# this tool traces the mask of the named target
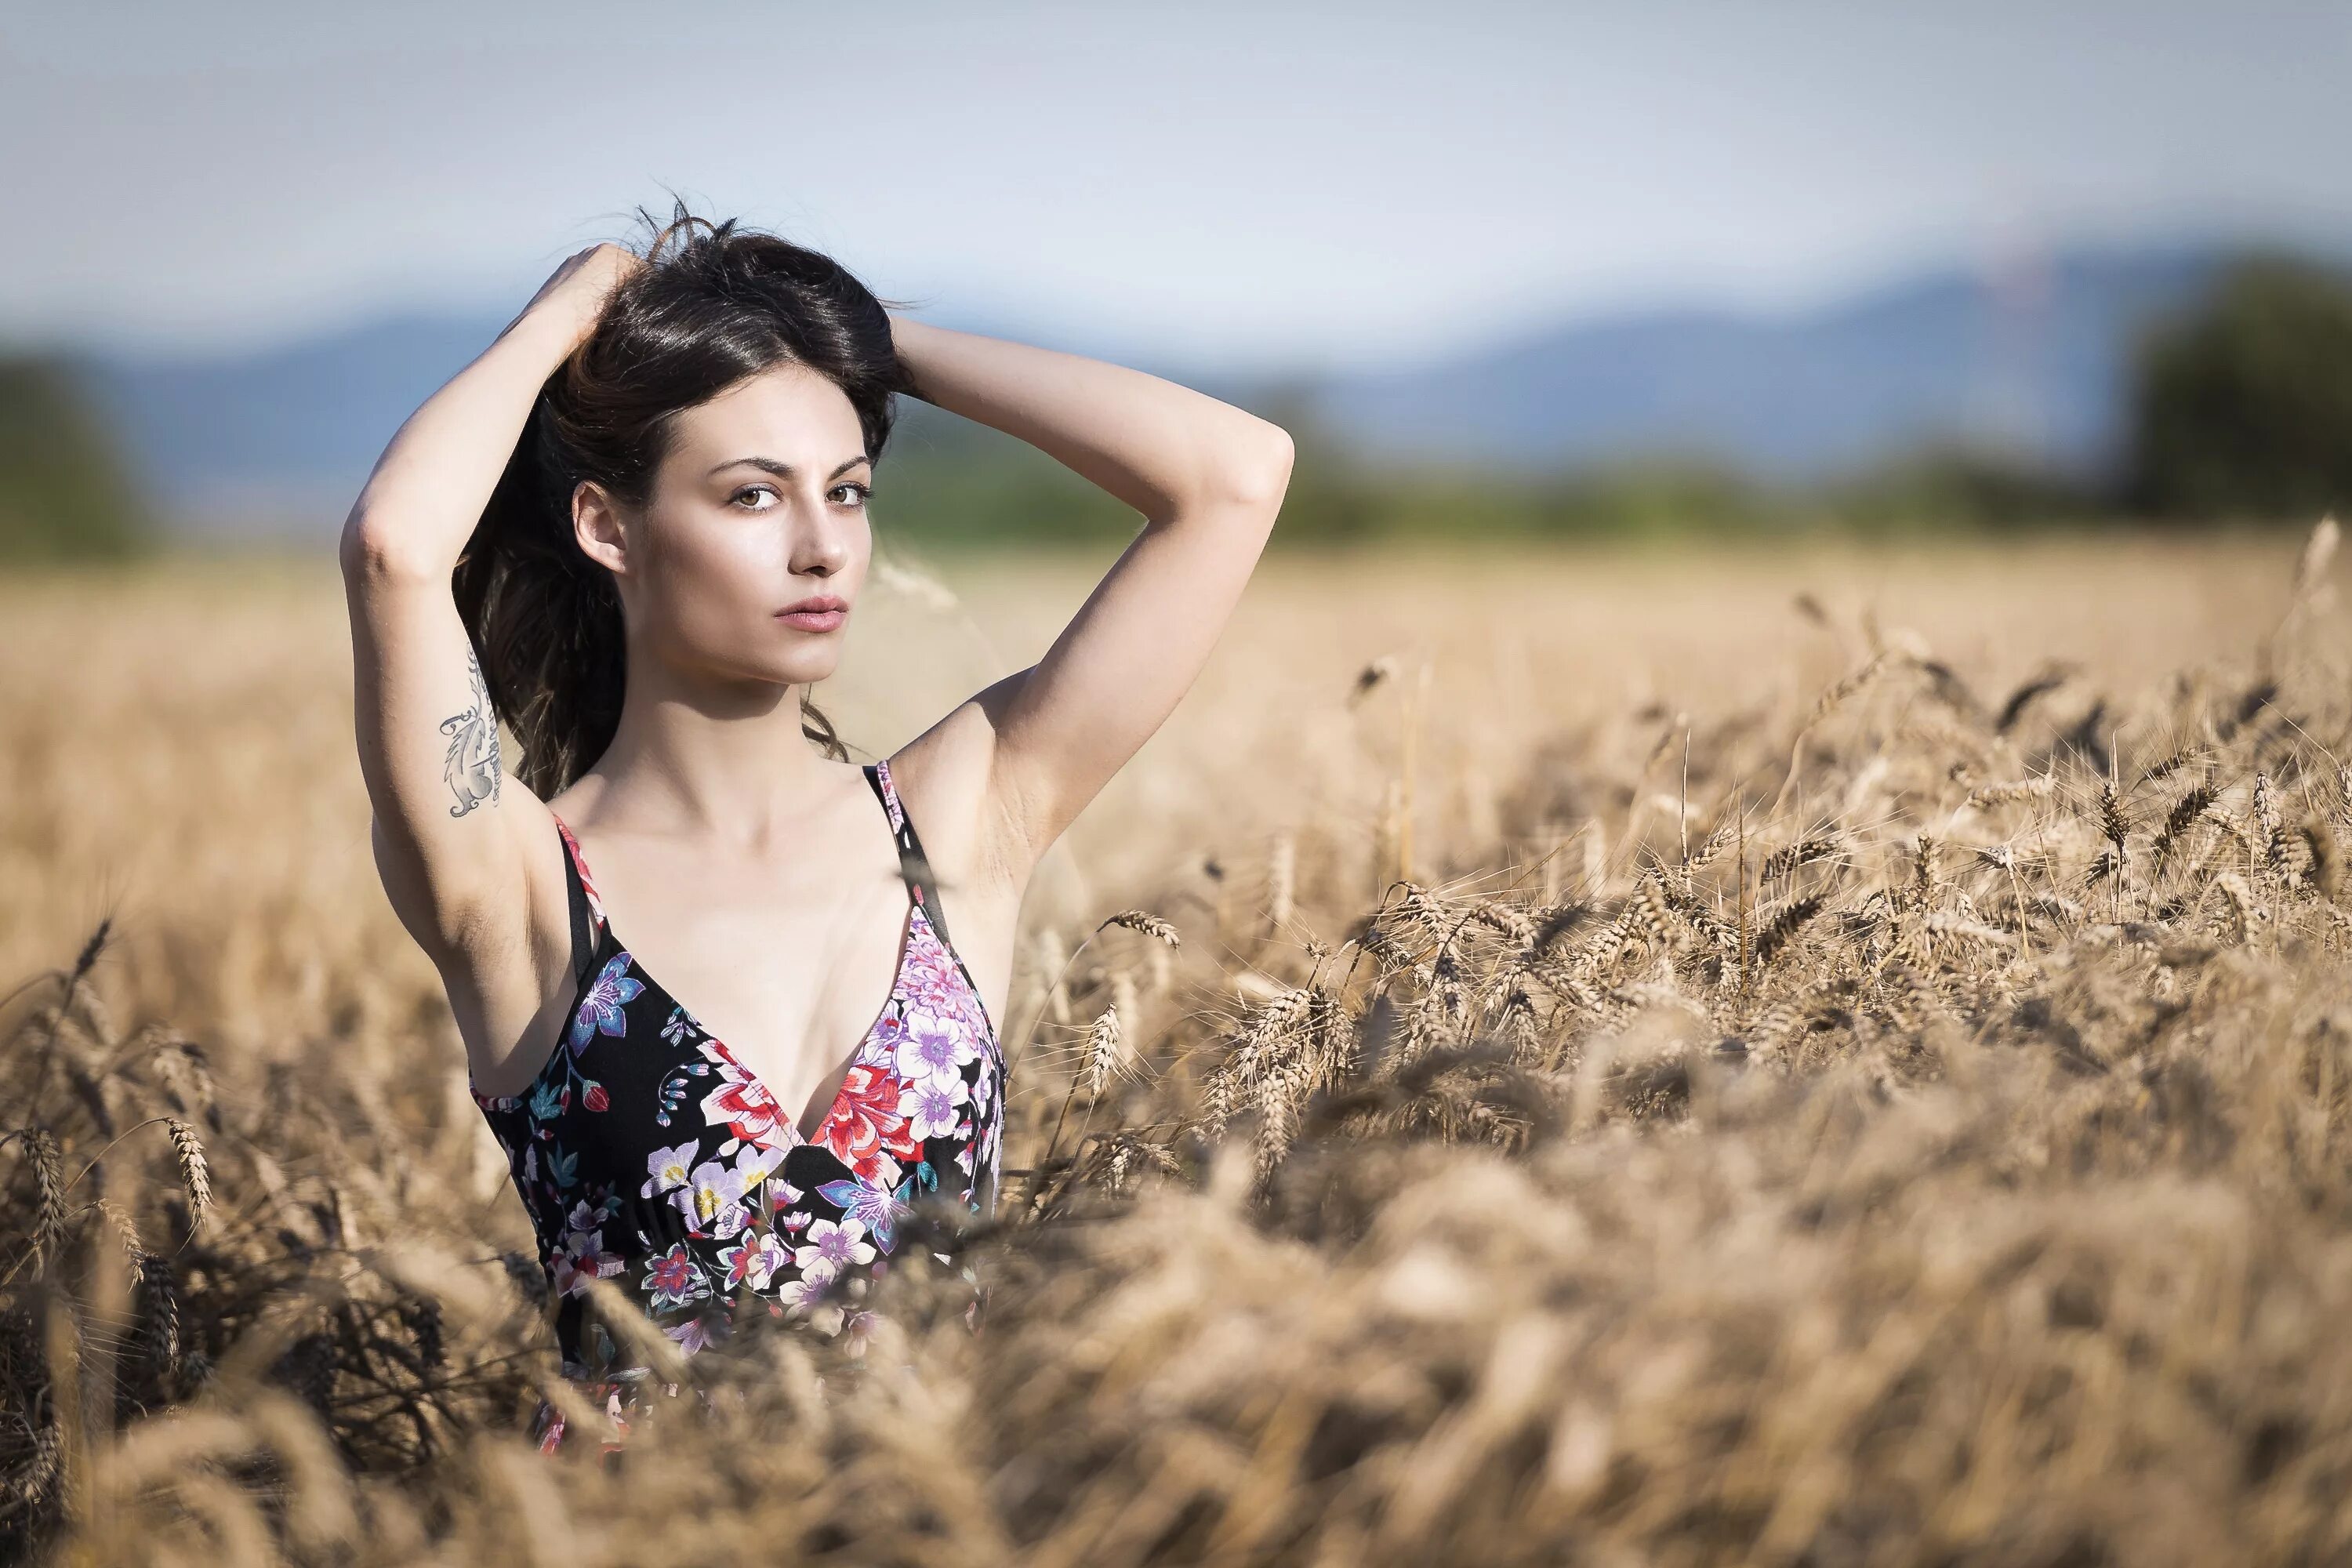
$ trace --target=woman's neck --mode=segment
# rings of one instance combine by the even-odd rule
[[[839,765],[824,757],[803,736],[799,718],[802,687],[761,682],[688,690],[650,680],[640,686],[634,671],[614,740],[595,764],[597,810],[625,830],[754,849],[775,841],[780,828],[799,818]]]

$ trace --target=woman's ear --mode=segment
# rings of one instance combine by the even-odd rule
[[[602,486],[589,479],[576,484],[572,497],[574,535],[583,552],[619,575],[626,575],[630,565],[622,510],[618,503]]]

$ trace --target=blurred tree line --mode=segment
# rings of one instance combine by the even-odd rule
[[[142,552],[156,541],[155,518],[130,476],[123,456],[73,367],[58,355],[21,354],[0,358],[0,557],[10,563],[79,559],[121,558]]]
[[[2132,365],[2124,453],[2112,473],[2084,479],[1964,446],[1919,451],[1832,484],[1801,489],[1762,485],[1702,461],[1640,461],[1542,477],[1463,464],[1375,468],[1347,449],[1318,422],[1309,385],[1265,386],[1240,400],[1293,432],[1299,451],[1276,542],[1305,545],[1487,537],[1623,537],[1825,527],[1876,535],[2033,528],[2137,517],[2195,524],[2262,519],[2305,524],[2325,509],[2352,510],[2352,277],[2285,256],[2254,255],[2225,268],[2197,304],[2147,331]],[[876,521],[935,547],[1101,541],[1134,525],[1133,514],[1056,463],[1012,437],[909,400],[876,487]],[[0,358],[0,561],[123,556],[156,539],[153,515],[69,365],[53,357]]]
[[[2126,500],[2137,509],[2160,516],[2192,519],[2237,514],[2304,517],[2352,503],[2352,287],[2343,274],[2284,257],[2259,257],[2231,269],[2201,309],[2158,330],[2145,343],[2135,380]]]

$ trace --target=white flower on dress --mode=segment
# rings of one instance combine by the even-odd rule
[[[641,1195],[650,1197],[687,1184],[692,1162],[698,1148],[698,1141],[690,1140],[672,1148],[657,1149],[648,1157],[649,1176],[641,1192]]]
[[[745,1184],[743,1171],[712,1159],[694,1168],[688,1185],[675,1199],[691,1223],[716,1239],[730,1239],[742,1230],[750,1220],[750,1212],[743,1202]]]
[[[755,1290],[765,1290],[777,1272],[791,1262],[791,1251],[772,1231],[752,1231],[743,1234],[738,1245],[721,1252],[719,1258],[727,1270],[727,1286],[747,1285]]]
[[[855,1218],[836,1221],[820,1218],[810,1224],[803,1244],[795,1248],[794,1260],[804,1279],[819,1274],[828,1282],[845,1267],[871,1262],[877,1254],[875,1247],[866,1240],[866,1226]]]
[[[894,1066],[898,1077],[909,1082],[961,1078],[961,1067],[971,1057],[953,1022],[919,1010],[912,1016],[894,1046]]]

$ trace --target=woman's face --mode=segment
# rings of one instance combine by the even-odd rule
[[[641,515],[610,504],[598,486],[583,486],[575,503],[575,525],[583,548],[615,572],[632,649],[704,678],[790,685],[819,681],[835,672],[849,609],[857,600],[871,554],[866,503],[873,475],[856,409],[836,384],[804,367],[789,364],[756,375],[675,417],[671,442]],[[788,614],[811,598],[831,601],[837,611]]]

